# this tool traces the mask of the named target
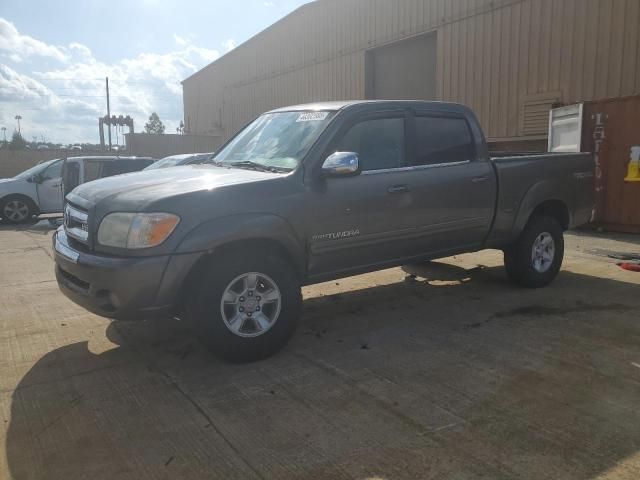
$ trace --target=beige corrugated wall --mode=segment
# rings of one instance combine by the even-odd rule
[[[535,93],[568,103],[640,93],[640,0],[320,0],[302,7],[228,54],[184,81],[185,124],[190,133],[229,135],[263,111],[291,104],[323,100],[359,99],[365,97],[365,54],[367,50],[424,33],[437,31],[437,99],[466,103],[476,111],[489,137],[499,139],[522,137],[536,112],[525,119],[525,102]]]

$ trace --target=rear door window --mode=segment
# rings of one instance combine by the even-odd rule
[[[475,156],[475,148],[472,135],[466,120],[462,118],[452,117],[426,116],[415,116],[415,154],[412,160],[412,165],[428,165],[452,163],[472,160]]]
[[[88,182],[93,181],[102,177],[102,172],[103,162],[98,159],[86,159],[84,165],[84,182]]]
[[[102,174],[103,177],[107,177],[127,173],[136,172],[141,170],[153,162],[150,160],[139,160],[118,160],[106,162],[103,167]]]
[[[80,165],[76,162],[67,162],[63,170],[63,179],[64,189],[65,195],[71,191],[80,184]]]

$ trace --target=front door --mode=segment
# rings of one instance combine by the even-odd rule
[[[314,213],[307,233],[309,256],[309,272],[312,277],[317,276],[336,274],[342,271],[379,264],[404,256],[405,245],[404,240],[411,227],[411,197],[407,187],[406,154],[406,120],[403,111],[361,118],[346,128],[330,151],[357,152],[363,172],[359,176],[344,178],[328,178],[320,190],[311,196],[310,210]]]
[[[37,186],[38,202],[41,213],[61,213],[63,209],[62,182],[62,174],[63,160],[59,160],[48,167],[40,174]]]

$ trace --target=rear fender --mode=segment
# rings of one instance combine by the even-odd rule
[[[542,205],[553,202],[554,203],[560,202],[566,209],[568,216],[568,225],[571,225],[571,216],[573,201],[573,190],[567,187],[565,179],[549,179],[538,183],[531,187],[524,196],[517,213],[512,232],[512,239],[517,238],[524,229],[535,210]]]

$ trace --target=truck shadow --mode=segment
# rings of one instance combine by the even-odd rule
[[[640,387],[640,337],[638,285],[564,272],[551,289],[532,291],[510,287],[501,268],[458,269],[439,265],[407,267],[417,278],[305,300],[305,314],[298,333],[282,354],[253,365],[230,365],[213,359],[181,323],[137,324],[111,323],[105,331],[115,348],[94,354],[86,342],[71,344],[46,354],[23,376],[12,394],[6,446],[9,471],[14,479],[123,478],[445,478],[545,478],[582,479],[637,470],[640,445]]]
[[[61,220],[56,217],[51,217],[52,223],[46,218],[42,219],[37,219],[31,222],[22,224],[11,224],[0,219],[0,231],[21,231],[45,235],[54,230],[59,226],[53,222]]]

